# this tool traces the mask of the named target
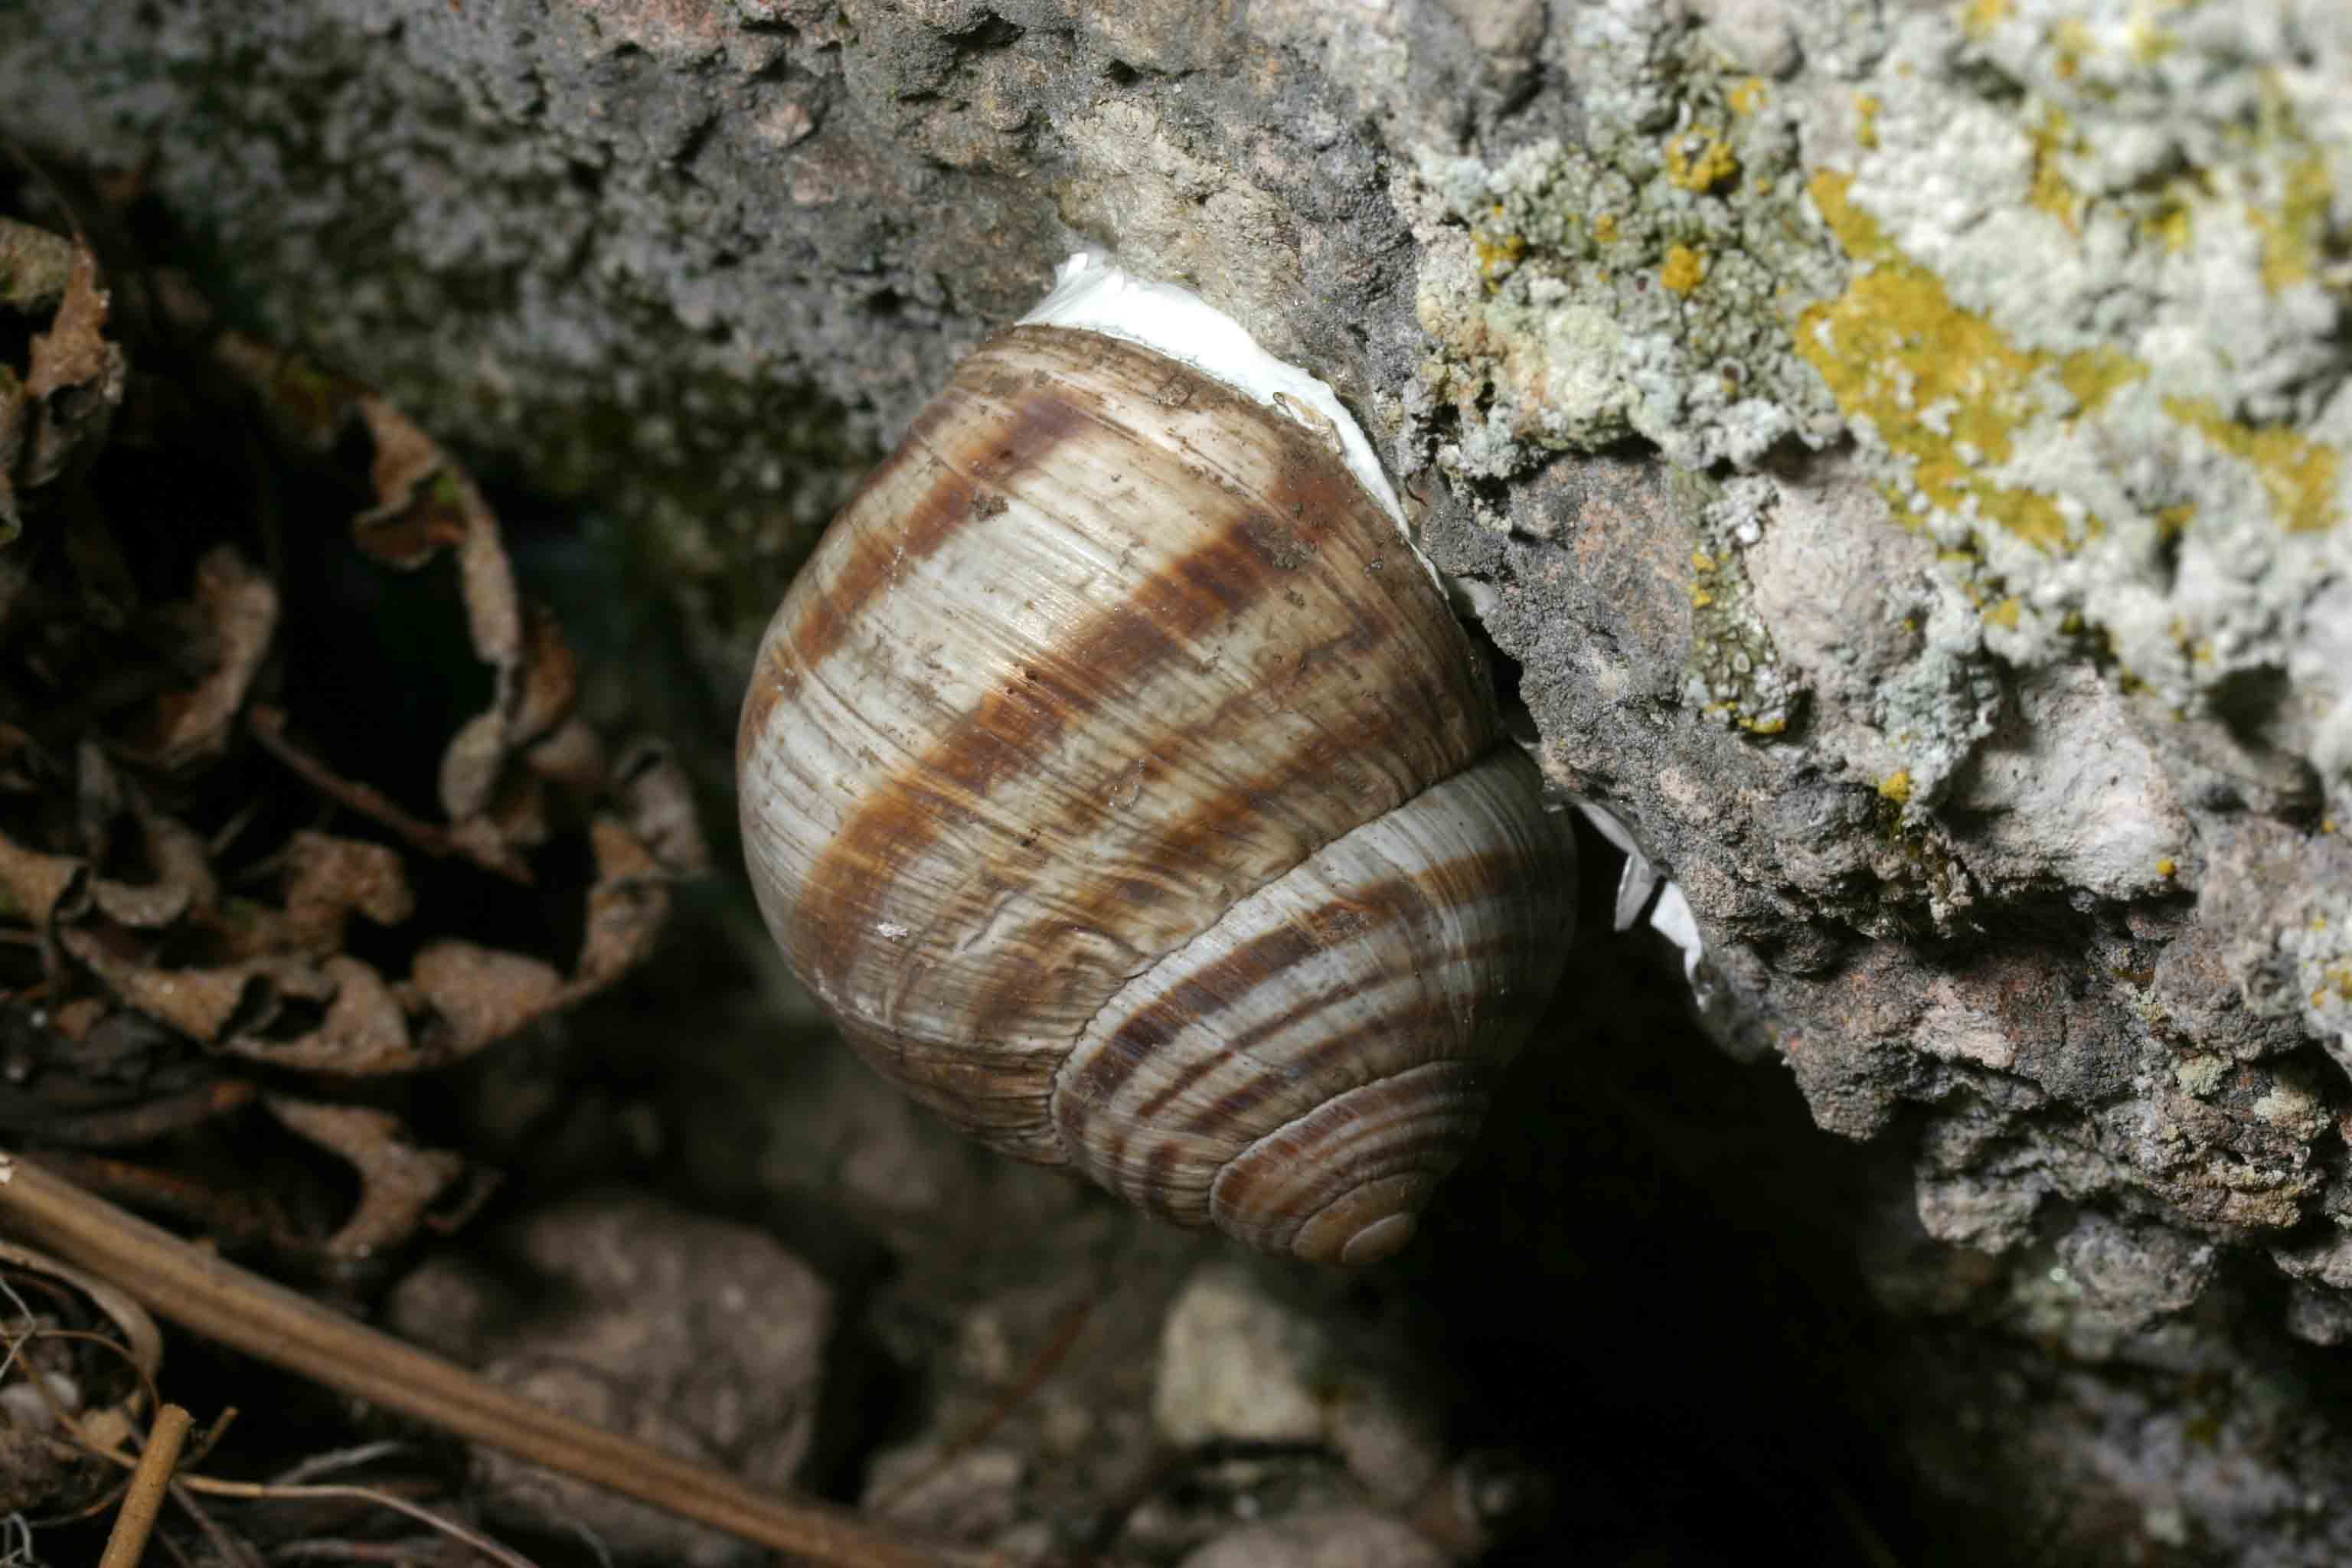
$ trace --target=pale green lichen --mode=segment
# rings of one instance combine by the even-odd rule
[[[1635,0],[1591,0],[1570,24],[1591,92],[1584,144],[1538,143],[1501,163],[1424,154],[1416,188],[1427,205],[1420,296],[1440,465],[1466,477],[1507,478],[1554,454],[1647,436],[1675,465],[1759,467],[1770,447],[1853,440],[1848,460],[1876,482],[1898,521],[1938,544],[1937,628],[1927,651],[1878,692],[1873,723],[1892,755],[1858,762],[1858,777],[1908,773],[1914,810],[1930,809],[2000,710],[1996,667],[2091,658],[2126,697],[2151,696],[2176,715],[2246,722],[2242,696],[2284,679],[2299,700],[2255,714],[2265,744],[2309,760],[2339,817],[2352,790],[2352,531],[2339,525],[2351,499],[2352,395],[2339,347],[2352,319],[2352,110],[2275,37],[2222,6],[2193,10],[2147,0],[1986,0],[1902,14],[1850,37],[1851,55],[1775,82],[1707,68],[1706,34]],[[1693,612],[1714,615],[1722,592],[1695,569]]]
[[[1799,716],[1805,691],[1794,672],[1780,658],[1768,626],[1753,606],[1750,583],[1740,554],[1744,542],[1756,539],[1774,493],[1769,482],[1751,477],[1738,478],[1718,488],[1694,475],[1682,475],[1675,481],[1685,510],[1696,517],[1700,545],[1690,553],[1691,650],[1685,669],[1685,699],[1702,714],[1763,740],[1782,735]]]
[[[1683,31],[1627,12],[1613,33],[1586,13],[1578,21],[1599,82],[1583,145],[1539,142],[1493,168],[1475,159],[1424,154],[1418,168],[1423,187],[1468,241],[1458,271],[1441,249],[1424,267],[1418,312],[1436,344],[1423,374],[1441,405],[1453,408],[1456,436],[1440,454],[1446,467],[1468,476],[1507,477],[1553,450],[1599,448],[1636,434],[1654,441],[1680,466],[1753,462],[1783,439],[1817,444],[1836,429],[1832,400],[1796,353],[1779,296],[1793,284],[1810,292],[1835,284],[1837,255],[1807,216],[1790,121],[1755,79],[1722,79],[1690,53]]]

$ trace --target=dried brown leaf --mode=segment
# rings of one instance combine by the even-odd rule
[[[526,638],[522,649],[517,697],[508,726],[509,740],[518,745],[527,744],[547,734],[568,717],[578,696],[579,678],[576,656],[563,638],[560,624],[549,607],[534,603],[526,606]]]
[[[420,1149],[411,1141],[404,1124],[394,1115],[373,1108],[337,1105],[274,1095],[264,1097],[268,1109],[291,1131],[348,1161],[358,1173],[361,1184],[360,1200],[342,1226],[323,1245],[328,1257],[355,1262],[400,1245],[413,1237],[434,1201],[463,1173],[463,1158],[453,1152]]]
[[[710,870],[709,850],[700,828],[688,779],[668,749],[655,742],[638,741],[625,750],[615,771],[621,816],[631,832],[643,840],[667,872],[679,878],[706,876]]]
[[[320,968],[336,990],[320,1026],[303,1035],[281,1041],[238,1034],[223,1043],[224,1051],[280,1068],[344,1076],[363,1076],[410,1071],[439,1064],[439,1059],[415,1049],[404,1015],[394,993],[373,967],[344,954],[323,959]]]
[[[109,1010],[109,1004],[96,996],[80,996],[50,1010],[49,1026],[55,1032],[73,1044],[79,1045],[86,1039],[91,1030]]]
[[[75,747],[74,802],[76,821],[82,849],[95,862],[102,864],[108,859],[114,824],[127,807],[127,796],[114,765],[96,739],[85,736]]]
[[[146,856],[158,881],[184,890],[189,910],[201,913],[210,911],[218,902],[218,882],[212,869],[210,850],[203,837],[179,820],[155,808],[140,790],[130,791],[131,806],[142,830]]]
[[[42,1143],[88,1149],[136,1147],[229,1114],[249,1103],[257,1094],[253,1085],[241,1079],[218,1079],[179,1089],[151,1091],[132,1103],[84,1110],[63,1110],[45,1104],[31,1121],[0,1113],[0,1130],[35,1132]]]
[[[599,877],[589,894],[585,929],[571,994],[575,999],[604,986],[651,954],[667,914],[670,901],[667,874],[650,849],[614,817],[601,815],[591,824],[591,840]]]
[[[553,967],[537,959],[454,939],[433,942],[415,954],[411,983],[446,1023],[455,1037],[454,1048],[464,1053],[510,1035],[555,1007],[564,999],[564,979]]]
[[[247,728],[265,749],[329,798],[392,830],[416,849],[436,858],[461,852],[488,869],[527,884],[532,880],[529,868],[506,846],[490,825],[478,821],[462,822],[446,829],[416,818],[373,786],[343,778],[287,737],[285,712],[267,704],[256,704],[247,716]]]
[[[494,518],[468,479],[458,481],[468,504],[468,531],[459,551],[460,581],[473,643],[478,657],[506,672],[520,659],[523,642],[521,608],[511,569]]]
[[[604,793],[606,777],[606,762],[604,743],[591,726],[575,716],[530,748],[525,760],[534,774],[547,780],[575,805],[584,806]]]
[[[457,545],[461,592],[475,652],[506,676],[520,659],[523,645],[521,608],[495,516],[473,483],[415,422],[379,396],[363,394],[352,406],[374,442],[371,478],[378,500],[353,519],[354,538],[362,549],[383,563],[404,570],[420,566],[448,544]]]
[[[167,693],[158,700],[152,734],[145,748],[157,764],[170,769],[223,750],[229,729],[267,653],[278,622],[278,596],[270,580],[247,563],[232,546],[220,545],[206,553],[199,563],[191,606],[209,634],[215,662],[211,673],[188,691]]]
[[[493,797],[507,752],[505,724],[494,709],[476,715],[465,722],[452,738],[443,754],[439,775],[439,795],[444,810],[453,821],[485,812]]]
[[[103,336],[108,312],[108,293],[97,287],[97,259],[85,245],[74,244],[59,306],[47,331],[36,334],[31,341],[26,393],[35,400],[46,400],[64,388],[114,383],[114,395],[119,398],[122,363],[121,352]]]
[[[498,795],[485,815],[506,843],[525,849],[534,849],[547,843],[554,833],[555,822],[550,812],[546,781],[524,769],[512,769],[504,775]]]
[[[415,914],[415,899],[397,853],[387,846],[303,829],[292,834],[286,847],[283,877],[284,908],[294,939],[313,951],[329,952],[341,948],[347,916],[355,911],[380,926],[398,925]]]
[[[0,833],[0,890],[5,890],[18,915],[41,931],[47,931],[58,913],[75,913],[88,869],[87,863],[78,858],[51,855],[18,845]]]
[[[89,925],[62,929],[58,937],[66,951],[89,970],[121,1004],[202,1042],[215,1043],[232,1022],[243,1020],[249,1028],[266,1027],[284,997],[294,996],[323,1001],[332,994],[332,983],[310,966],[290,958],[263,958],[215,967],[165,967],[151,961],[141,945],[125,942],[122,934]]]
[[[124,390],[127,364],[121,348],[105,338],[109,296],[97,287],[97,263],[87,246],[73,243],[59,302],[47,331],[33,336],[7,471],[11,520],[16,492],[34,490],[58,478],[79,457],[95,452],[102,444]]]
[[[190,908],[190,892],[186,887],[165,882],[130,884],[108,879],[96,879],[90,886],[91,900],[101,914],[120,924],[143,930],[160,929],[179,920]]]
[[[354,401],[364,395],[364,388],[349,380],[320,370],[299,356],[258,340],[230,331],[214,340],[214,355],[220,365],[247,384],[257,396],[264,413],[283,438],[300,449],[322,454],[333,447]]]
[[[474,816],[454,822],[448,832],[449,839],[458,849],[478,864],[527,885],[535,881],[531,869],[509,842],[499,823],[488,816]]]
[[[120,1002],[204,1042],[213,1041],[245,1005],[249,990],[267,984],[252,963],[213,968],[169,970],[152,966],[135,954],[119,952],[100,931],[78,927],[60,931],[60,942],[72,956],[90,970]]]
[[[15,218],[0,217],[0,305],[28,315],[51,309],[62,299],[70,279],[75,257],[74,243],[60,235]]]
[[[442,451],[424,429],[384,399],[364,392],[354,398],[350,408],[369,433],[373,450],[370,477],[376,501],[353,519],[354,538],[362,549],[384,563],[407,569],[421,565],[443,545],[462,537],[466,520],[460,515],[449,517],[447,537],[429,542],[402,542],[383,525],[415,516],[420,490],[450,467]]]

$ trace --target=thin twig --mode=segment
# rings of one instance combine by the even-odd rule
[[[215,1496],[247,1501],[356,1500],[404,1513],[505,1568],[537,1568],[530,1560],[458,1523],[383,1489],[338,1483],[311,1486],[232,1481],[184,1471],[169,1479],[170,1495],[203,1527],[223,1556],[249,1559],[254,1553],[231,1541],[195,1502],[196,1496]],[[79,1435],[83,1446],[100,1457],[137,1472],[143,1471],[145,1460],[132,1461],[127,1454],[90,1440],[86,1433]],[[214,1436],[226,1426],[226,1417],[214,1427]],[[134,1489],[140,1482],[136,1472],[130,1484]],[[110,1562],[100,1568],[115,1568]]]
[[[835,1505],[769,1496],[713,1468],[688,1461],[541,1407],[466,1370],[212,1256],[30,1163],[0,1152],[0,1225],[83,1268],[105,1276],[159,1315],[280,1368],[412,1416],[459,1436],[756,1542],[845,1568],[905,1568],[932,1563],[998,1566],[1003,1559],[989,1552],[916,1543]]]
[[[175,1479],[171,1487],[172,1499],[199,1527],[221,1561],[234,1568],[261,1568],[257,1551],[241,1538],[232,1535],[198,1503],[186,1479]]]
[[[988,1438],[1053,1375],[1077,1341],[1092,1312],[1093,1298],[1082,1298],[1061,1315],[1045,1346],[1033,1358],[1024,1375],[1001,1394],[979,1417],[949,1438],[932,1460],[869,1499],[871,1508],[886,1515],[894,1504],[923,1489]]]
[[[355,1563],[385,1563],[396,1568],[411,1568],[426,1559],[415,1538],[382,1542],[322,1538],[288,1542],[272,1548],[268,1555],[271,1563],[321,1561]]]
[[[414,816],[380,791],[362,782],[346,779],[293,742],[285,734],[287,717],[282,709],[257,702],[247,710],[247,727],[258,744],[324,795],[398,835],[416,849],[437,859],[459,854],[490,871],[527,884],[530,879],[516,867],[474,853],[451,832]]]
[[[390,1509],[411,1517],[448,1536],[504,1568],[537,1568],[530,1559],[432,1510],[380,1489],[336,1484],[315,1486],[286,1487],[190,1477],[184,1484],[201,1494],[252,1500],[358,1500]]]
[[[310,1455],[277,1476],[269,1485],[291,1486],[312,1483],[318,1477],[338,1470],[355,1468],[405,1451],[409,1445],[400,1438],[385,1438],[344,1448]]]
[[[158,1412],[100,1562],[100,1568],[136,1568],[143,1555],[193,1420],[187,1411],[177,1404],[167,1404]]]

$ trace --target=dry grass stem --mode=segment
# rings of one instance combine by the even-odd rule
[[[143,1556],[192,1423],[190,1414],[180,1405],[166,1404],[157,1414],[100,1562],[100,1568],[136,1568]]]
[[[163,1318],[285,1370],[395,1410],[449,1433],[751,1541],[841,1568],[908,1568],[929,1563],[1002,1565],[993,1552],[915,1543],[832,1504],[771,1497],[715,1468],[682,1459],[531,1404],[466,1370],[210,1255],[19,1158],[0,1153],[0,1227],[83,1268],[102,1275]]]

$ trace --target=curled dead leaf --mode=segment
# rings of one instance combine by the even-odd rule
[[[62,904],[69,913],[79,900],[88,870],[87,863],[79,858],[51,855],[21,846],[5,835],[0,835],[0,891],[5,891],[16,915],[41,932],[47,932]]]
[[[169,967],[153,961],[142,944],[124,941],[125,932],[92,926],[69,926],[59,932],[60,943],[71,956],[89,970],[121,1004],[204,1043],[216,1042],[234,1022],[246,1028],[265,1028],[286,997],[324,1002],[332,993],[332,984],[310,965],[293,958],[264,958],[210,967]]]
[[[341,948],[347,917],[355,912],[382,927],[398,926],[415,914],[415,901],[397,853],[387,846],[302,828],[289,837],[284,862],[282,896],[290,943],[307,951],[331,952]]]
[[[449,1059],[446,1052],[437,1058],[415,1049],[405,1016],[393,990],[372,965],[341,953],[322,960],[320,969],[335,989],[320,1024],[311,1031],[283,1040],[240,1034],[223,1043],[227,1053],[278,1068],[347,1077],[368,1076],[411,1071]]]
[[[360,1175],[361,1198],[342,1225],[323,1245],[326,1255],[340,1261],[357,1262],[406,1241],[414,1234],[435,1201],[464,1171],[464,1159],[453,1152],[424,1149],[412,1142],[398,1117],[375,1108],[331,1104],[274,1094],[264,1100],[274,1116],[290,1131],[347,1161]]]
[[[622,816],[629,829],[646,843],[664,869],[677,878],[698,878],[710,872],[710,855],[694,806],[690,783],[668,749],[656,742],[642,740],[629,746],[614,770]]]
[[[248,565],[233,547],[222,545],[207,552],[199,563],[190,608],[209,638],[215,658],[210,674],[190,689],[167,693],[158,700],[146,751],[155,764],[170,770],[223,750],[231,726],[268,650],[278,618],[278,594],[268,578]]]
[[[558,1005],[564,996],[564,980],[557,970],[540,960],[458,940],[433,942],[416,954],[411,982],[452,1033],[454,1048],[462,1054],[511,1034]]]

